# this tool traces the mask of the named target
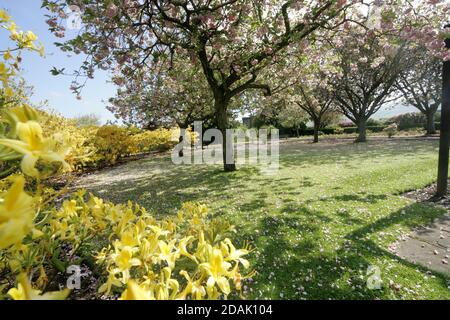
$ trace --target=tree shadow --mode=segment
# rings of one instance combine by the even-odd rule
[[[369,159],[382,162],[384,158],[399,156],[416,161],[421,159],[423,154],[437,150],[438,142],[427,140],[416,139],[407,141],[396,140],[371,141],[364,143],[356,144],[350,141],[332,142],[324,142],[313,145],[301,143],[296,143],[281,145],[280,150],[280,162],[282,166],[287,167],[296,166],[294,167],[303,166],[330,164],[339,164],[349,169],[355,169],[359,167],[356,163]],[[327,155],[323,157],[325,150]]]
[[[372,204],[377,203],[388,198],[386,195],[377,195],[360,192],[361,193],[353,194],[338,195],[334,196],[325,198],[318,199],[322,202],[332,201],[353,202],[368,203]]]
[[[403,290],[391,287],[385,276],[385,265],[379,261],[386,259],[399,265],[394,268],[399,268],[404,276],[419,271],[425,274],[433,275],[444,291],[447,287],[447,277],[422,266],[414,264],[397,256],[370,238],[370,236],[397,226],[412,227],[427,223],[446,212],[416,203],[404,207],[386,217],[365,225],[344,235],[343,240],[333,244],[337,249],[321,251],[323,234],[317,221],[323,218],[323,213],[303,207],[297,210],[290,211],[287,216],[275,217],[266,217],[258,222],[258,229],[265,230],[257,238],[258,255],[254,266],[258,272],[253,290],[250,294],[249,298],[259,298],[260,291],[264,297],[275,299],[383,299],[402,298]],[[367,268],[374,265],[381,269],[382,287],[378,290],[369,289],[367,285]],[[302,235],[296,243],[292,243],[291,233],[297,233]],[[243,239],[254,236],[251,234],[240,234]],[[314,219],[299,219],[302,217],[314,217]],[[328,219],[322,219],[325,224],[329,223]]]
[[[437,218],[446,213],[444,209],[420,203],[413,203],[393,213],[388,216],[379,219],[375,222],[360,228],[350,233],[345,237],[348,239],[356,239],[364,237],[368,234],[372,234],[379,231],[386,229],[392,225],[396,225],[409,228],[408,229],[426,224],[432,223]]]

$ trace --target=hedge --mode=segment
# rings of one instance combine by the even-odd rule
[[[348,127],[346,128],[326,128],[320,129],[320,132],[326,135],[340,134],[343,129],[343,133],[350,134],[357,133],[358,131],[357,127]],[[280,136],[297,136],[297,132],[295,129],[285,128],[280,128],[279,130]],[[308,129],[303,129],[299,130],[300,136],[310,136],[314,135],[314,129],[310,128],[306,128]],[[381,132],[388,126],[367,126],[367,130],[374,132]]]
[[[381,132],[388,126],[367,126],[367,128],[365,128],[369,131],[376,132]],[[344,128],[344,133],[350,134],[352,133],[356,133],[358,132],[358,128],[356,127],[347,127],[349,128]]]

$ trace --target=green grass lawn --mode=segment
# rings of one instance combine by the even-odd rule
[[[224,217],[237,226],[236,242],[250,241],[256,249],[251,255],[251,262],[257,273],[247,291],[247,297],[261,299],[449,299],[448,278],[398,258],[388,250],[389,244],[401,237],[416,225],[424,224],[445,213],[442,209],[414,202],[402,197],[400,193],[429,185],[436,177],[438,141],[387,140],[358,145],[350,142],[323,143],[316,145],[305,143],[287,143],[280,146],[280,170],[276,176],[261,175],[257,168],[245,167],[233,173],[223,173],[219,166],[174,166],[168,156],[150,157],[95,174],[81,181],[91,190],[116,202],[134,200],[158,214],[173,214],[183,201],[198,201],[209,205],[212,214]],[[369,265],[380,267],[383,282],[381,290],[369,290],[366,285],[366,271]]]

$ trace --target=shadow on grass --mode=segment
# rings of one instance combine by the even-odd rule
[[[414,203],[404,208],[376,221],[376,222],[357,229],[346,236],[347,239],[358,239],[370,234],[384,230],[391,226],[396,225],[406,227],[410,229],[417,226],[428,224],[438,217],[446,213],[444,209],[435,207],[420,203]]]
[[[89,190],[107,199],[117,203],[123,203],[129,200],[137,202],[149,210],[157,214],[172,214],[176,209],[180,208],[182,203],[188,201],[195,201],[204,202],[205,198],[216,197],[227,197],[227,193],[232,193],[245,187],[241,182],[243,178],[247,182],[257,177],[260,171],[256,168],[250,167],[243,168],[236,172],[230,173],[225,173],[218,167],[205,166],[196,167],[168,164],[169,159],[150,159],[133,165],[141,165],[142,170],[156,170],[155,174],[141,176],[137,175],[127,178],[115,180],[105,183],[94,183],[87,185]],[[267,196],[256,188],[252,190],[246,192],[257,192],[261,193],[254,200],[261,199],[261,201]],[[256,202],[247,204],[249,210],[262,203]],[[159,170],[158,161],[164,161],[164,171]],[[111,171],[104,174],[114,176],[115,172]]]
[[[309,144],[295,143],[282,145],[280,149],[280,162],[283,167],[319,165],[334,163],[338,163],[343,165],[348,168],[358,169],[358,162],[370,159],[385,158],[399,156],[416,161],[421,159],[421,155],[430,152],[434,152],[438,146],[438,142],[425,140],[413,140],[409,141],[396,140],[386,141],[372,141],[356,144],[349,141],[337,143],[329,143],[325,142],[313,145]],[[326,157],[323,156],[326,151]]]
[[[398,277],[410,278],[411,288],[419,284],[414,281],[418,270],[424,274],[431,271],[421,266],[413,264],[395,255],[370,239],[371,235],[400,226],[409,228],[428,223],[446,211],[420,204],[411,204],[391,214],[372,223],[367,224],[345,235],[340,243],[332,243],[337,249],[321,251],[321,241],[323,235],[319,226],[315,221],[322,218],[322,213],[304,207],[292,212],[290,216],[280,217],[265,217],[258,222],[258,229],[264,230],[257,241],[258,255],[255,266],[258,273],[251,297],[258,298],[258,291],[263,292],[263,296],[275,299],[285,298],[294,299],[306,298],[311,299],[383,299],[402,298],[402,290],[395,290],[389,286],[389,282],[385,277],[381,290],[372,290],[367,287],[367,268],[378,263],[384,259],[397,262],[394,266],[398,273]],[[447,290],[447,276],[438,273],[431,272],[443,290]],[[289,234],[301,234],[300,240],[294,244]],[[381,278],[385,274],[386,270],[381,269]],[[303,217],[313,217],[313,219],[300,219]],[[245,238],[251,234],[240,236]],[[384,268],[382,263],[379,267]]]
[[[359,192],[361,193],[354,194],[350,194],[338,195],[330,197],[324,198],[320,198],[319,201],[324,202],[334,201],[345,202],[354,202],[367,203],[374,204],[387,199],[388,197],[385,195],[368,194],[364,192]],[[310,200],[310,202],[314,202],[317,200]]]

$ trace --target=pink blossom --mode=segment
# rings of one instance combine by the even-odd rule
[[[113,18],[117,15],[118,11],[118,9],[116,5],[112,4],[110,5],[109,5],[106,11],[106,16],[111,19],[112,18]]]

